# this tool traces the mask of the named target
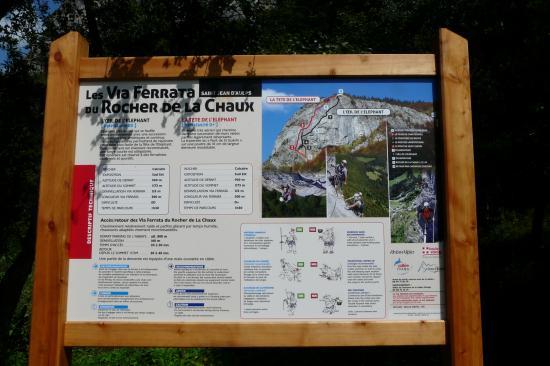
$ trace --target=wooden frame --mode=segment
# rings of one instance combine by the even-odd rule
[[[475,181],[470,93],[470,83],[467,40],[444,28],[440,32],[440,61],[444,158],[446,220],[447,234],[445,245],[447,312],[452,359],[453,365],[483,365],[478,257]]]
[[[437,76],[436,56],[432,54],[392,55],[295,55],[166,57],[138,58],[88,58],[88,44],[78,33],[72,32],[53,42],[50,49],[39,209],[30,357],[30,365],[60,365],[70,362],[69,346],[158,346],[181,347],[216,346],[347,346],[386,345],[443,345],[449,335],[453,365],[481,365],[482,361],[473,158],[467,47],[466,41],[448,30],[440,31],[441,46],[440,67],[442,95],[447,225],[446,258],[448,321],[369,321],[278,323],[134,323],[66,322],[66,309],[69,224],[79,80],[195,79],[203,77],[248,77],[393,76]]]
[[[127,58],[85,58],[81,59],[80,80],[139,80],[170,78],[188,79],[206,77],[251,77],[342,76],[432,76],[436,75],[436,63],[434,54],[381,54],[359,55],[261,55],[251,56],[241,55],[229,56],[149,57]]]
[[[445,321],[409,321],[405,322],[391,321],[371,321],[349,322],[324,322],[276,323],[272,322],[252,323],[189,323],[185,324],[169,323],[93,323],[70,322],[65,325],[65,346],[146,346],[169,347],[225,347],[238,346],[256,347],[341,346],[390,345],[424,345],[445,343]]]

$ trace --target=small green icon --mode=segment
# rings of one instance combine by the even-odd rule
[[[297,266],[300,267],[304,267],[304,262],[297,262]]]
[[[296,230],[296,232],[303,232],[303,227],[297,227]]]
[[[298,299],[303,299],[305,298],[305,294],[303,293],[298,293],[297,296]]]

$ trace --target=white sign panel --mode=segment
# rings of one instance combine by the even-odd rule
[[[80,89],[72,204],[67,321],[200,322],[253,321],[442,319],[444,307],[442,245],[439,240],[432,80],[258,80],[203,80],[197,81],[168,81],[83,83]]]

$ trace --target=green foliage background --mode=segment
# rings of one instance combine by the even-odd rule
[[[437,50],[437,28],[447,27],[469,39],[476,165],[484,340],[486,365],[529,364],[538,358],[543,337],[534,337],[524,313],[543,317],[541,289],[548,287],[543,282],[549,230],[548,200],[549,174],[548,156],[549,88],[550,2],[545,0],[343,0],[334,1],[304,0],[235,1],[209,0],[82,0],[78,1],[42,0],[2,0],[0,4],[0,52],[6,56],[0,69],[0,143],[2,224],[0,231],[0,362],[10,365],[25,364],[29,333],[30,299],[43,114],[47,52],[51,41],[71,30],[80,31],[91,42],[91,56],[107,56],[296,53],[422,53]],[[443,347],[396,347],[390,348],[316,349],[196,349],[186,350],[164,349],[74,349],[74,364],[127,365],[155,364],[163,365],[271,364],[292,363],[322,364],[343,363],[389,365],[440,365],[446,360]]]
[[[284,204],[281,203],[279,199],[281,195],[277,190],[270,191],[262,187],[262,217],[326,217],[326,197],[311,196],[305,197],[294,195],[291,201]]]

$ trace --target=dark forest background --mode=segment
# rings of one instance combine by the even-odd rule
[[[0,5],[0,99],[0,199],[2,218],[0,229],[0,364],[17,365],[27,363],[35,228],[48,46],[53,40],[71,30],[78,30],[91,42],[90,56],[333,53],[430,53],[437,50],[438,28],[447,27],[469,39],[475,148],[484,344],[486,365],[532,364],[542,352],[547,305],[544,299],[548,288],[546,263],[549,228],[548,200],[549,194],[549,91],[550,0],[361,0],[318,1],[314,0],[260,1],[180,0],[78,0],[74,1],[36,0],[1,0]],[[440,365],[447,361],[445,347],[373,347],[336,349],[74,349],[72,361],[77,365],[124,365],[313,364]]]

